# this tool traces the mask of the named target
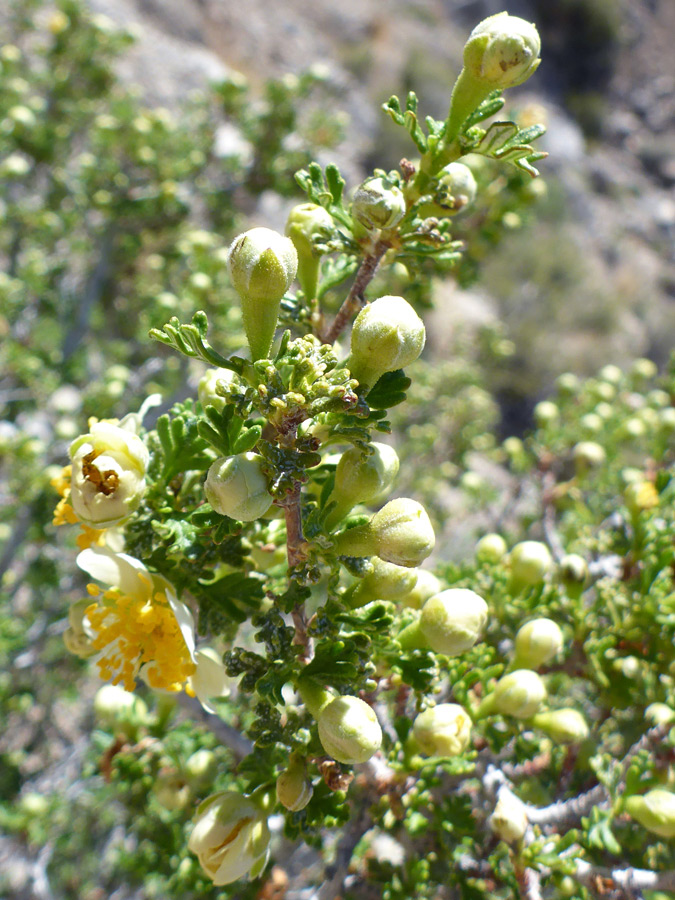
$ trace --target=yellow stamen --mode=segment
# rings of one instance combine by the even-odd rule
[[[114,684],[122,683],[126,690],[133,690],[137,673],[143,665],[148,664],[147,679],[151,687],[179,692],[196,669],[175,616],[164,594],[160,593],[153,597],[136,598],[121,594],[117,589],[104,592],[104,605],[93,604],[86,609],[86,616],[94,633],[93,648],[104,653],[97,663],[101,677],[105,680],[112,678]]]
[[[105,546],[105,529],[101,530],[92,528],[86,524],[81,524],[81,532],[77,539],[77,545],[82,550],[89,548],[93,545],[100,546]]]
[[[72,507],[66,502],[66,498],[64,497],[59,502],[54,510],[53,523],[56,526],[67,524],[76,524],[78,519]]]
[[[100,587],[97,584],[89,583],[86,588],[88,594],[93,597],[97,597],[100,595],[101,591]]]
[[[56,476],[50,480],[50,484],[52,485],[62,498],[64,498],[70,489],[72,466],[68,465],[63,468],[59,476]]]

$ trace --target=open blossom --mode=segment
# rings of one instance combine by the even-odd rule
[[[138,506],[145,490],[145,475],[149,459],[149,452],[140,437],[132,431],[133,421],[120,425],[107,421],[101,421],[91,424],[90,432],[77,438],[70,446],[71,467],[70,478],[70,491],[67,502],[77,520],[94,529],[104,529],[120,523],[130,516]]]
[[[86,610],[86,621],[92,637],[92,646],[97,652],[96,662],[102,679],[121,685],[128,690],[133,690],[137,676],[141,676],[154,689],[180,691],[196,671],[193,618],[187,606],[178,599],[171,585],[162,577],[149,572],[141,562],[123,553],[114,553],[107,549],[89,548],[80,553],[76,561],[82,569],[108,587],[104,590],[93,584],[88,586],[89,595],[96,600]]]

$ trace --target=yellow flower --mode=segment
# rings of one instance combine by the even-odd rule
[[[89,548],[79,554],[77,562],[81,569],[110,587],[102,592],[94,585],[89,585],[88,592],[98,600],[86,609],[86,620],[92,636],[92,646],[98,653],[96,661],[101,678],[114,684],[122,684],[126,690],[133,690],[137,676],[142,677],[152,688],[174,692],[182,690],[196,670],[193,618],[187,606],[178,600],[171,585],[160,576],[150,573],[141,562],[125,554],[112,552],[107,549]]]

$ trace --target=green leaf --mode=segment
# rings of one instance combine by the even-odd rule
[[[406,393],[412,382],[401,369],[396,371],[383,374],[367,395],[367,403],[372,410],[384,410],[399,404],[406,399]]]
[[[241,375],[244,368],[245,361],[236,357],[229,359],[224,357],[212,348],[205,339],[208,329],[208,320],[205,312],[199,311],[194,314],[191,325],[182,325],[177,317],[172,317],[168,323],[164,325],[162,329],[152,328],[149,333],[150,337],[167,345],[190,358],[200,359],[210,365],[231,370]]]

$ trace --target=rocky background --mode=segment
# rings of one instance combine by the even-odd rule
[[[541,167],[549,192],[535,213],[535,227],[516,230],[484,266],[478,285],[467,295],[447,285],[440,287],[435,344],[443,346],[444,322],[502,320],[516,350],[496,383],[509,431],[526,425],[532,404],[549,390],[555,375],[567,368],[589,373],[603,363],[647,354],[663,365],[669,357],[675,333],[675,59],[675,4],[668,0],[512,0],[507,10],[536,22],[542,34],[543,63],[536,77],[510,96],[511,104],[536,104],[550,128],[543,142],[550,155]],[[502,0],[346,0],[338,5],[324,0],[246,0],[90,0],[94,9],[138,30],[138,44],[124,59],[122,77],[141,85],[149,104],[175,105],[186,93],[230,69],[240,71],[256,86],[271,76],[299,72],[316,63],[327,67],[342,110],[348,115],[344,142],[320,161],[337,160],[353,186],[372,166],[394,167],[409,148],[379,106],[393,92],[417,91],[425,112],[443,118],[466,34],[477,21],[504,8]],[[272,197],[263,199],[258,218],[281,228],[286,208]],[[237,141],[237,134],[225,129],[223,141]]]

